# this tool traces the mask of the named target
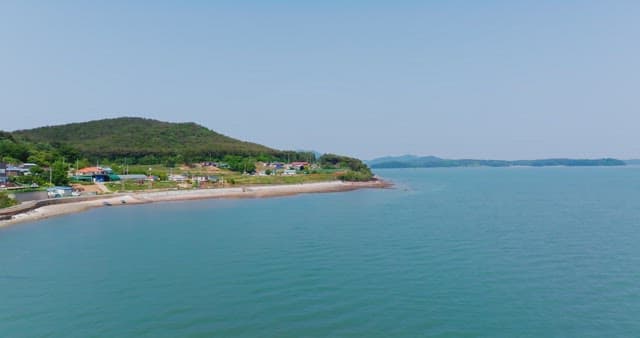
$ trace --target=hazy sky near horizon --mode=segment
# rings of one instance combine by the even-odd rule
[[[448,157],[515,159],[551,157],[640,157],[640,1],[296,1],[276,1],[160,1],[56,2],[2,1],[0,5],[0,130],[10,130],[120,116],[139,116],[163,120],[196,122],[226,135],[283,149],[309,149],[353,155],[367,159],[385,155],[415,154]]]

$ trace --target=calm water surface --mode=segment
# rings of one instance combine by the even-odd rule
[[[210,337],[276,337],[557,336],[640,336],[640,168],[511,168],[378,170],[379,174],[397,182],[397,188],[255,200],[212,200],[95,209],[84,213],[0,229],[0,336],[5,337]]]

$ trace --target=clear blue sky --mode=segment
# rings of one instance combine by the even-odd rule
[[[0,130],[10,130],[117,116],[140,116],[172,121],[193,121],[225,134],[283,149],[312,149],[371,158],[376,156],[406,154],[505,159],[555,157],[640,157],[640,1],[350,1],[146,1],[76,1],[2,1],[0,5]]]

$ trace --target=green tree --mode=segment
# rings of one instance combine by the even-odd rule
[[[85,158],[83,158],[78,160],[74,163],[72,164],[77,166],[77,169],[81,169],[87,167],[88,167],[92,164]]]
[[[2,191],[0,191],[0,208],[4,208],[12,206],[17,204],[17,201],[9,197],[7,193]]]
[[[343,156],[332,154],[325,154],[320,157],[320,163],[323,168],[342,169],[348,170],[346,172],[340,175],[339,179],[346,181],[367,181],[373,179],[373,174],[366,164],[359,159]]]
[[[1,156],[0,158],[0,162],[15,164],[20,162],[19,160],[10,156]]]
[[[25,162],[29,156],[29,149],[26,144],[21,143],[17,143],[9,139],[2,139],[0,142],[0,156],[5,157],[9,157],[17,160],[21,162]]]
[[[30,173],[28,175],[16,176],[12,177],[12,181],[24,185],[29,185],[33,184],[42,185],[48,183],[48,172],[45,172],[40,166],[35,166],[30,169]]]
[[[65,185],[69,184],[68,169],[66,164],[61,161],[57,161],[53,163],[51,168],[52,172],[51,173],[51,179],[53,184],[58,186],[59,185]]]
[[[28,158],[28,162],[38,164],[36,165],[43,166],[48,166],[53,162],[54,158],[53,154],[49,152],[45,151],[41,151],[37,150],[39,151],[33,151],[29,157]]]
[[[251,158],[248,158],[243,160],[243,172],[254,174],[256,170],[256,163],[255,159]]]

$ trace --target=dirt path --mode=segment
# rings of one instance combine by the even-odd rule
[[[102,193],[107,193],[111,192],[103,183],[97,182],[95,184]]]

